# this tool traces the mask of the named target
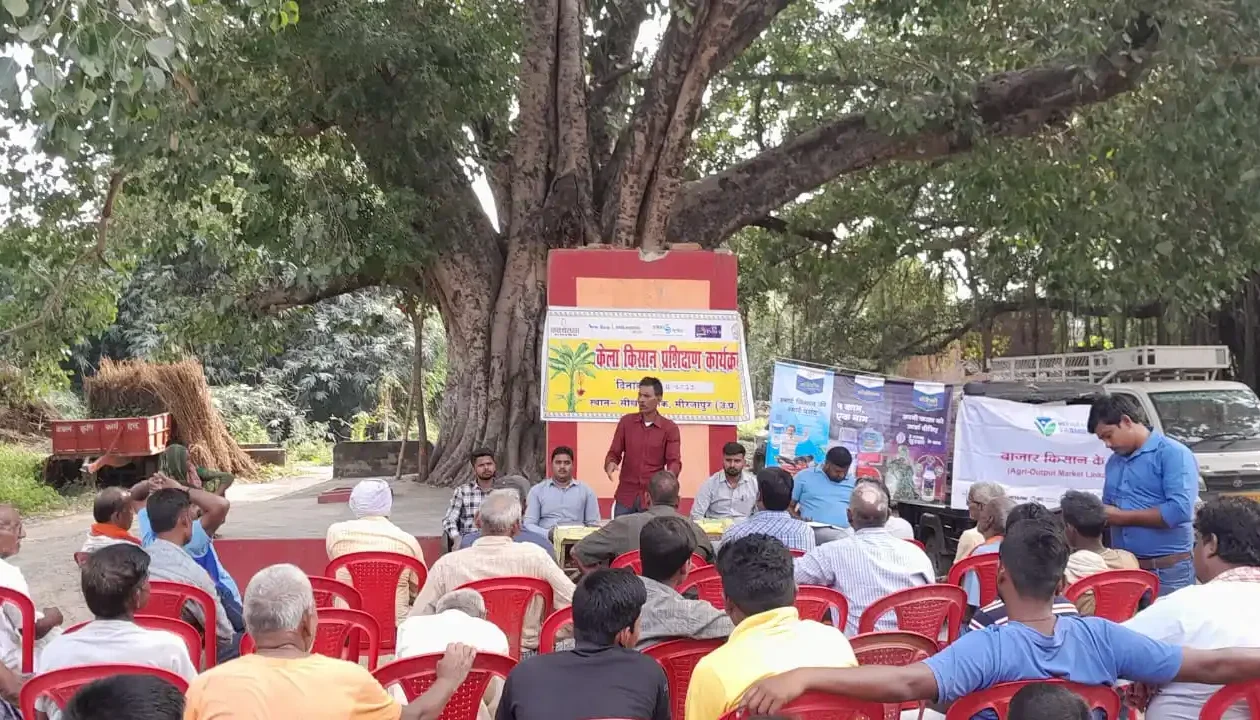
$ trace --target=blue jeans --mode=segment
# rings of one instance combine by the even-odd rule
[[[1163,597],[1181,588],[1195,584],[1196,578],[1192,559],[1186,559],[1167,568],[1154,570],[1160,581],[1159,597]]]
[[[613,513],[614,518],[624,515],[634,514],[642,512],[647,508],[642,508],[642,499],[636,499],[632,506],[627,506],[618,502],[614,502]]]

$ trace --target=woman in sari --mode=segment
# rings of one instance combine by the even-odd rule
[[[234,480],[234,476],[229,473],[198,467],[193,464],[186,446],[172,443],[160,456],[160,472],[184,485],[199,488],[223,497]]]

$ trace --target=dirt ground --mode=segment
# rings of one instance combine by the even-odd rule
[[[235,484],[227,493],[232,505],[228,520],[218,537],[247,538],[274,537],[324,537],[328,524],[353,517],[345,503],[319,505],[315,499],[320,492],[333,487],[353,485],[357,480],[331,480],[331,468],[313,468],[309,472],[281,479],[269,484]],[[65,516],[25,521],[26,537],[18,554],[10,561],[22,568],[37,607],[58,606],[69,625],[91,619],[80,593],[78,569],[73,560],[73,553],[78,550],[92,521],[90,511]],[[393,520],[403,528],[417,535],[439,534],[440,521],[450,499],[451,490],[401,482],[396,485]]]

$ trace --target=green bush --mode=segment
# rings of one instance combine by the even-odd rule
[[[55,509],[64,505],[64,500],[56,491],[43,483],[42,474],[43,458],[41,454],[14,445],[0,444],[0,503],[11,504],[24,514]]]
[[[237,416],[229,416],[226,420],[227,427],[234,440],[239,444],[265,444],[273,442],[257,417],[246,415]]]
[[[289,463],[308,463],[322,465],[331,465],[333,461],[332,444],[329,438],[329,429],[327,423],[302,423],[295,428],[295,432],[285,443]]]

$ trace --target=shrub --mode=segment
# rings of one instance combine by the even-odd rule
[[[39,453],[14,445],[0,444],[0,503],[11,504],[24,514],[55,509],[65,504],[63,498],[54,490],[43,483],[43,456]]]

